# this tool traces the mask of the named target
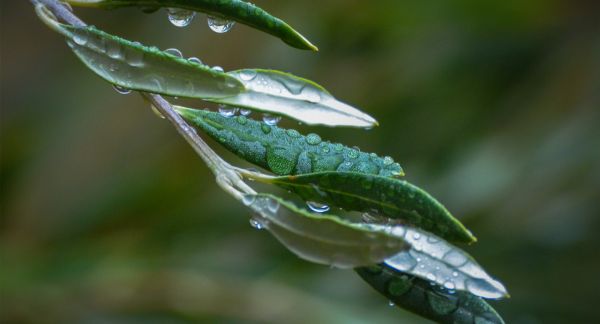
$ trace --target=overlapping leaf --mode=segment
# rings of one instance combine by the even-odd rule
[[[422,278],[450,290],[466,291],[477,296],[490,299],[500,299],[508,296],[506,288],[498,281],[494,279],[471,257],[465,252],[430,233],[422,230],[410,227],[403,227],[404,233],[397,227],[395,234],[401,236],[411,247],[384,261],[385,265],[402,272]]]
[[[287,44],[296,48],[308,50],[317,51],[317,47],[315,46],[303,36],[282,20],[273,16],[264,10],[253,4],[245,1],[237,0],[68,0],[69,4],[76,5],[110,9],[122,7],[129,7],[133,6],[143,8],[147,10],[157,9],[162,7],[171,8],[177,8],[206,13],[210,15],[236,21],[267,33],[279,38]]]
[[[476,241],[475,237],[436,200],[421,189],[403,180],[355,172],[321,172],[303,175],[278,177],[271,182],[281,187],[292,190],[306,200],[316,201],[333,205],[349,210],[367,212],[371,212],[402,221],[424,229],[450,241],[470,243]]]
[[[325,215],[312,213],[276,196],[265,194],[244,196],[244,203],[258,215],[252,220],[262,227],[268,229],[281,243],[298,256],[312,262],[345,268],[367,265],[377,263],[399,252],[407,247],[402,237],[394,234],[396,228],[392,226],[386,226],[350,223],[332,215]]]
[[[357,149],[348,147],[341,144],[322,140],[320,136],[313,133],[305,136],[292,129],[286,129],[253,120],[244,116],[228,117],[215,112],[175,106],[176,111],[191,124],[204,132],[241,158],[260,166],[278,175],[302,174],[321,171],[358,171],[373,174],[396,177],[403,175],[401,166],[388,157],[384,158],[372,153],[361,152]]]
[[[396,271],[386,264],[354,269],[366,282],[396,305],[439,323],[466,324],[504,324],[503,320],[500,316],[486,301],[467,292],[454,291],[431,285],[429,281]]]
[[[93,71],[107,81],[121,87],[171,96],[195,98],[228,104],[238,104],[246,108],[281,115],[285,115],[308,124],[325,124],[331,126],[371,127],[377,124],[374,119],[357,109],[337,101],[323,88],[307,80],[276,71],[252,70],[244,70],[227,73],[220,72],[203,65],[161,51],[154,47],[148,47],[103,32],[93,27],[76,27],[59,23],[39,5],[37,12],[41,19],[54,30],[66,36],[69,45],[77,56]],[[269,86],[262,86],[263,81]]]
[[[355,108],[336,99],[326,90],[321,86],[311,81],[278,71],[254,69],[245,69],[227,73],[242,82],[249,91],[243,92],[234,96],[211,99],[213,102],[259,110],[267,112],[273,112],[300,120],[309,125],[317,125],[334,126],[341,125],[366,128],[372,127],[377,124],[375,119]],[[260,102],[260,106],[255,103]]]

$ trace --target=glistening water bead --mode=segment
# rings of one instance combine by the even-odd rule
[[[234,116],[238,110],[238,108],[228,106],[224,105],[219,105],[219,106],[218,110],[220,115],[224,117],[229,118]]]
[[[263,120],[266,124],[270,126],[274,126],[278,124],[281,119],[281,117],[279,116],[275,116],[267,114],[264,114],[263,116]]]
[[[330,208],[328,205],[312,201],[310,201],[306,202],[307,205],[310,210],[317,213],[324,213],[330,210]]]
[[[114,90],[121,94],[126,95],[131,93],[132,91],[133,90],[129,89],[116,85],[113,85]]]
[[[180,50],[179,50],[175,48],[171,48],[164,50],[165,53],[170,54],[179,58],[182,58],[183,56]]]
[[[217,33],[225,33],[229,31],[234,25],[236,21],[233,21],[222,18],[212,16],[208,16],[207,21],[209,26],[211,30]]]
[[[196,12],[188,10],[176,8],[167,8],[168,19],[174,26],[179,27],[185,27],[189,25],[195,16]]]

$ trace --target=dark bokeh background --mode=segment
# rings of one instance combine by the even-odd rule
[[[591,323],[600,321],[596,304],[600,289],[600,263],[598,237],[600,222],[600,9],[597,1],[549,0],[511,1],[408,1],[388,0],[262,1],[256,3],[292,24],[320,47],[319,54],[296,50],[269,36],[239,25],[223,36],[210,32],[202,14],[185,30],[169,25],[164,11],[150,15],[134,10],[106,11],[76,10],[81,17],[107,31],[162,48],[177,47],[187,56],[198,56],[206,63],[230,69],[256,67],[280,69],[318,81],[341,99],[363,108],[382,123],[372,131],[318,128],[323,137],[395,157],[406,169],[408,179],[434,194],[478,236],[479,243],[466,249],[508,286],[513,298],[493,303],[509,323]],[[38,21],[28,1],[1,1],[0,281],[1,285],[0,322],[101,323],[218,321],[222,322],[419,323],[423,320],[391,306],[351,272],[314,265],[297,259],[266,232],[253,230],[248,224],[248,212],[219,189],[205,166],[168,123],[156,117],[138,95],[121,96],[76,60],[62,40]]]

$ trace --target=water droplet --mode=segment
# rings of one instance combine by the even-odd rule
[[[355,149],[352,148],[348,150],[347,153],[348,158],[354,159],[358,158],[360,152]]]
[[[272,213],[277,213],[277,212],[279,209],[280,205],[278,201],[273,199],[269,199],[267,202],[267,209]]]
[[[458,272],[454,271],[452,274],[453,277],[458,277]]]
[[[402,272],[406,272],[412,269],[417,265],[418,261],[413,258],[410,254],[405,252],[402,252],[384,261],[386,264]]]
[[[208,25],[212,31],[216,32],[217,33],[225,33],[229,31],[234,25],[236,21],[233,21],[222,18],[212,16],[208,16]]]
[[[168,19],[174,26],[179,27],[185,27],[189,25],[195,16],[196,12],[188,10],[177,8],[167,8]]]
[[[88,36],[82,31],[78,32],[76,32],[73,37],[73,41],[77,44],[83,46],[88,43]]]
[[[296,138],[297,138],[301,136],[299,132],[293,129],[288,129],[287,131],[286,129],[286,133],[289,137]]]
[[[310,145],[318,145],[322,141],[320,136],[319,135],[314,133],[311,133],[306,136],[306,142]]]
[[[212,70],[219,72],[224,72],[224,69],[222,67],[218,66],[214,66],[213,65]]]
[[[189,60],[188,61],[193,63],[201,65],[203,64],[201,60],[199,58],[195,57],[191,57],[187,59]]]
[[[383,158],[383,164],[386,166],[390,165],[394,163],[394,161],[391,157],[387,156]]]
[[[426,276],[427,279],[432,282],[435,282],[436,278],[436,276],[432,273],[428,273]]]
[[[305,100],[312,103],[317,103],[321,101],[321,96],[318,90],[310,86],[305,86],[302,90],[300,96]]]
[[[228,118],[233,117],[236,113],[238,109],[238,108],[228,106],[224,105],[219,105],[218,110],[219,114],[224,117]]]
[[[312,201],[311,201],[306,202],[306,203],[309,209],[317,213],[324,213],[330,210],[330,208],[329,206],[325,204]]]
[[[444,254],[443,261],[444,261],[453,266],[456,267],[462,266],[464,264],[468,261],[467,257],[463,254],[455,250],[450,250],[445,256]]]
[[[394,302],[391,300],[389,300],[388,303],[389,306],[392,307],[396,306]]]
[[[249,116],[251,114],[251,110],[245,109],[240,109],[240,114],[244,116]]]
[[[164,53],[166,53],[175,56],[179,58],[182,58],[183,56],[180,50],[179,50],[175,48],[170,48],[165,50],[164,49]]]
[[[413,239],[418,241],[419,240],[421,236],[420,233],[416,232],[413,234]]]
[[[130,89],[129,89],[116,85],[113,85],[113,88],[119,93],[125,95],[129,94],[133,91]]]
[[[255,195],[247,194],[246,196],[245,194],[242,200],[242,201],[245,206],[249,206],[253,204],[256,200],[256,196]]]
[[[263,124],[262,123],[261,128],[262,132],[265,134],[269,134],[271,131],[271,127],[269,125]]]
[[[245,81],[250,81],[254,79],[256,77],[257,73],[256,71],[252,70],[242,70],[240,73],[240,78]]]
[[[446,281],[443,286],[445,286],[443,287],[449,290],[454,290],[456,287],[454,283],[455,282],[450,281]]]
[[[263,116],[263,120],[266,124],[270,126],[276,126],[281,119],[281,117],[279,116],[275,116],[267,114],[264,114]]]
[[[258,216],[254,216],[256,217],[252,217],[249,222],[252,227],[256,229],[261,230],[265,228],[265,223],[264,225],[263,220]]]
[[[107,50],[106,52],[108,56],[114,59],[121,59],[122,57],[121,45],[118,42],[114,41],[109,41],[107,45]]]

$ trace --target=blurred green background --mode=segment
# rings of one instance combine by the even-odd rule
[[[292,49],[277,39],[238,24],[224,36],[210,32],[202,14],[185,30],[170,25],[163,10],[150,15],[131,8],[117,11],[75,10],[84,20],[114,34],[163,48],[178,47],[187,56],[199,56],[206,64],[223,66],[227,70],[246,67],[275,68],[316,80],[341,99],[364,109],[382,123],[372,131],[316,128],[323,137],[396,158],[407,171],[407,178],[438,198],[479,237],[479,243],[466,248],[488,271],[506,284],[513,298],[492,303],[509,323],[599,323],[600,316],[594,306],[600,293],[600,264],[598,236],[600,218],[600,2],[591,0],[427,1],[378,0],[262,1],[255,3],[292,24],[321,48],[318,54]],[[0,322],[7,323],[185,323],[197,321],[263,323],[422,323],[422,319],[389,305],[351,271],[332,269],[299,260],[266,232],[253,230],[248,223],[249,212],[219,189],[209,171],[168,123],[156,117],[139,95],[120,95],[86,68],[71,54],[63,39],[38,21],[28,1],[1,1],[0,272]],[[281,122],[305,132],[316,130],[288,121]],[[240,163],[231,154],[223,153],[231,162]]]

